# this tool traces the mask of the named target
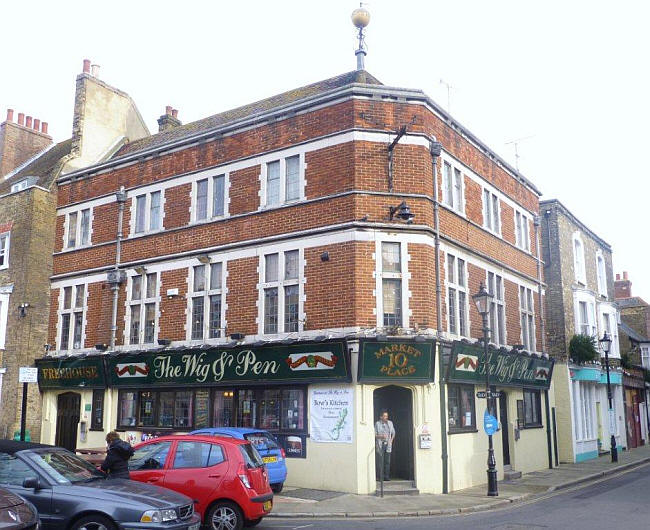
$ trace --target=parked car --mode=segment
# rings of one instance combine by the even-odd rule
[[[189,434],[196,435],[225,436],[250,441],[259,452],[268,471],[270,484],[274,493],[280,493],[287,476],[286,457],[284,449],[279,444],[275,437],[269,431],[250,428],[222,427],[217,427],[213,428],[206,428],[193,431]]]
[[[40,527],[38,515],[34,506],[29,502],[8,490],[0,487],[0,530],[36,530]]]
[[[268,474],[259,454],[250,442],[233,438],[187,435],[171,435],[150,440],[135,446],[135,453],[129,462],[129,469],[132,480],[157,484],[189,495],[195,501],[195,510],[201,515],[203,522],[213,530],[239,530],[244,526],[255,526],[272,510],[273,496],[268,479]]]
[[[192,499],[178,493],[152,485],[121,479],[107,479],[106,475],[73,453],[63,448],[34,443],[0,440],[0,485],[30,501],[37,508],[43,529],[62,530],[103,530],[140,529],[199,530],[200,518],[194,512]]]

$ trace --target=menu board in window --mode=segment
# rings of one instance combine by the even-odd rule
[[[194,428],[202,428],[209,427],[209,403],[210,393],[206,390],[198,390],[195,394],[195,401],[194,424]]]

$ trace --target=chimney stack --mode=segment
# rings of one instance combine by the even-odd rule
[[[182,125],[182,122],[178,118],[178,110],[169,105],[165,106],[165,113],[157,120],[159,125],[159,133],[169,129]]]
[[[41,132],[44,134],[48,134],[48,123],[46,122],[42,122],[41,125]]]
[[[19,112],[17,123],[14,123],[14,109],[7,109],[7,120],[0,124],[0,177],[4,177],[28,160],[42,151],[52,143],[52,139],[47,133],[47,127],[42,132],[40,119],[33,119],[31,115],[26,117],[24,113]]]
[[[631,286],[631,282],[628,278],[628,274],[625,270],[622,275],[623,279],[621,279],[621,275],[617,273],[616,275],[616,279],[614,283],[615,295],[615,299],[619,299],[628,298],[632,297]]]
[[[89,75],[90,71],[91,61],[88,59],[84,59],[83,62],[83,73],[88,73]]]

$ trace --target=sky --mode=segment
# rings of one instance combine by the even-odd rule
[[[650,244],[643,238],[650,187],[647,162],[648,124],[650,120],[649,3],[642,0],[609,2],[598,0],[456,0],[452,1],[374,0],[365,4],[372,16],[367,31],[366,69],[387,85],[422,89],[499,155],[515,166],[543,192],[542,199],[556,198],[613,248],[614,272],[629,271],[634,294],[650,300]],[[158,131],[156,121],[168,104],[179,110],[179,118],[185,123],[354,69],[356,40],[349,14],[359,3],[347,0],[257,1],[238,2],[115,0],[109,2],[26,0],[0,3],[3,37],[0,47],[0,120],[8,107],[48,122],[55,142],[71,136],[75,79],[85,57],[101,67],[99,78],[131,95],[152,132]],[[515,160],[514,140],[520,157]]]

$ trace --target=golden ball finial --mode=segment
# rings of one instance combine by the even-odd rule
[[[356,9],[352,12],[351,19],[354,26],[360,29],[365,28],[369,24],[370,20],[370,14],[368,10],[362,7]]]

